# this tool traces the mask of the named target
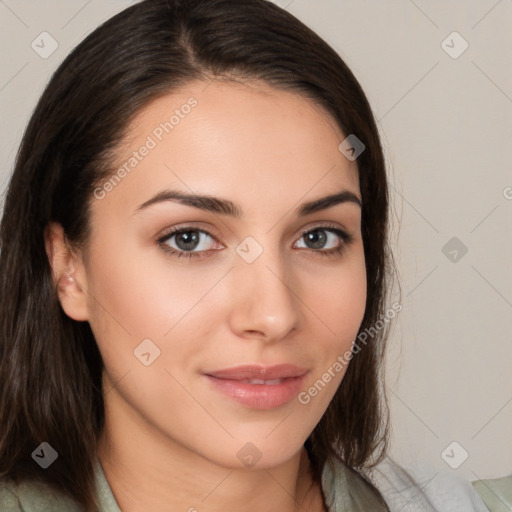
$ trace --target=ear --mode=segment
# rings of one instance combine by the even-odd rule
[[[85,321],[89,319],[88,308],[88,295],[86,291],[87,284],[85,268],[80,254],[71,248],[61,225],[53,222],[48,224],[45,230],[45,246],[50,265],[52,269],[53,281],[57,288],[59,300],[64,311],[71,318],[78,321]]]

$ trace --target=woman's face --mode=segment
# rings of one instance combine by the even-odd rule
[[[157,439],[163,449],[183,449],[226,467],[272,467],[298,453],[328,406],[346,371],[346,351],[350,350],[363,317],[366,298],[366,277],[361,228],[360,194],[356,162],[348,160],[337,147],[346,137],[327,114],[303,97],[255,83],[212,82],[208,85],[200,81],[150,103],[136,118],[130,135],[118,152],[114,177],[98,186],[92,199],[90,246],[74,276],[83,289],[84,318],[90,323],[103,358],[107,422],[130,432],[136,446],[137,438]],[[319,199],[340,194],[337,200],[316,203]],[[177,199],[177,194],[194,198]]]

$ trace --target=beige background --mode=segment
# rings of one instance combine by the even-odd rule
[[[405,465],[419,462],[433,467],[432,479],[441,470],[453,471],[472,480],[512,473],[512,229],[512,38],[512,0],[455,1],[399,0],[387,1],[275,0],[323,36],[341,54],[361,82],[373,106],[382,134],[389,164],[395,214],[393,242],[402,288],[401,300],[404,308],[394,323],[388,359],[388,385],[393,423],[392,454]],[[68,52],[101,22],[132,2],[117,0],[0,0],[0,114],[1,187],[4,191],[26,122],[48,78]],[[43,31],[50,33],[60,47],[44,60],[30,46]],[[443,247],[455,236],[454,246]],[[460,465],[466,450],[469,457]]]

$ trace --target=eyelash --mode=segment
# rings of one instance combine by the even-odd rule
[[[184,257],[189,259],[197,257],[201,258],[205,257],[205,253],[214,252],[217,250],[205,251],[179,251],[169,247],[166,243],[169,239],[176,235],[186,232],[193,231],[203,233],[216,240],[208,231],[191,226],[187,227],[174,228],[164,235],[157,239],[157,243],[161,248],[175,257],[181,258]],[[341,254],[345,248],[352,240],[352,236],[337,227],[330,225],[319,225],[304,231],[300,235],[299,240],[309,233],[316,231],[328,231],[337,235],[343,241],[340,245],[333,249],[324,250],[320,249],[307,249],[310,251],[318,254],[323,257],[335,257]]]

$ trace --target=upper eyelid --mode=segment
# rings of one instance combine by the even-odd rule
[[[184,224],[182,225],[174,226],[170,228],[163,230],[161,234],[157,236],[157,240],[164,240],[168,238],[181,232],[192,231],[199,231],[204,233],[218,241],[214,230],[191,224]]]

